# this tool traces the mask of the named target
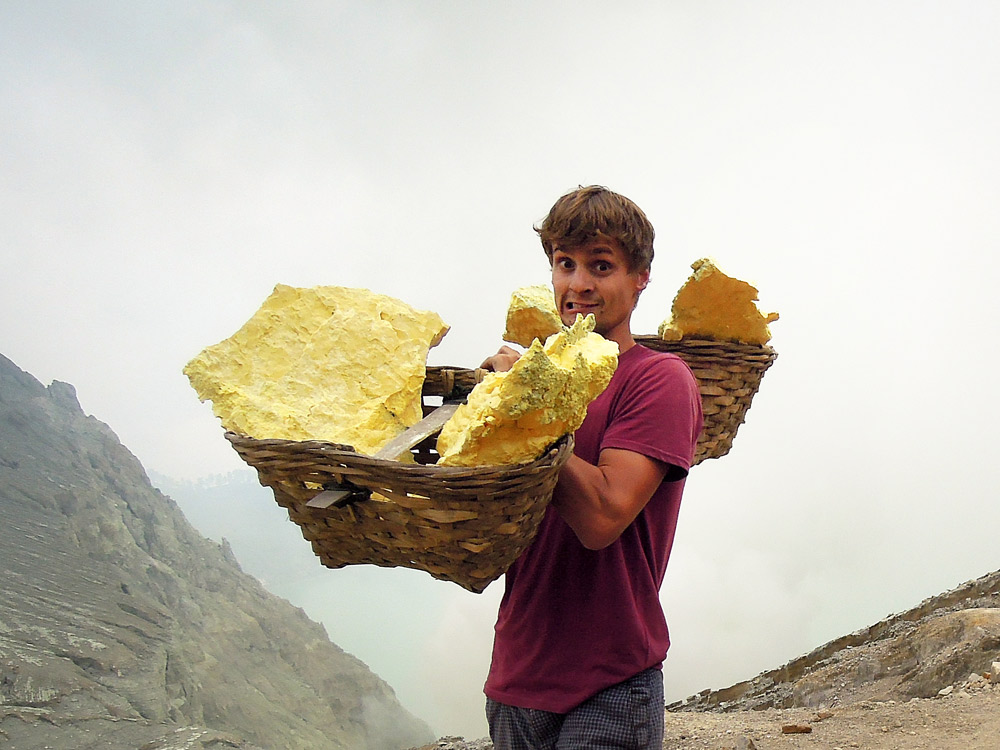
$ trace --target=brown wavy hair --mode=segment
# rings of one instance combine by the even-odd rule
[[[551,264],[555,245],[579,245],[598,235],[602,235],[617,240],[626,253],[632,273],[649,270],[654,254],[653,246],[654,230],[644,212],[631,200],[602,186],[592,185],[586,187],[582,186],[560,197],[552,207],[543,221],[533,228],[539,235],[545,252]]]

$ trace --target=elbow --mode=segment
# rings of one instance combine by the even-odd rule
[[[585,548],[591,551],[599,551],[608,547],[617,539],[617,537],[601,536],[582,536],[577,534],[578,539]]]
[[[603,549],[614,543],[633,520],[637,512],[629,497],[613,492],[602,474],[598,474],[603,483],[595,490],[593,481],[588,482],[580,479],[583,467],[593,472],[600,469],[587,464],[574,455],[564,466],[553,495],[552,503],[584,547],[594,551]]]
[[[604,519],[599,522],[573,527],[573,531],[582,545],[588,550],[597,551],[604,549],[614,543],[620,536],[625,526],[608,519]]]

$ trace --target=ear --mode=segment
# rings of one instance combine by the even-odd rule
[[[642,292],[648,285],[650,278],[650,270],[647,269],[636,274],[636,285],[637,293]]]
[[[633,311],[637,306],[639,297],[649,283],[650,277],[650,269],[635,273],[635,292],[633,304]]]

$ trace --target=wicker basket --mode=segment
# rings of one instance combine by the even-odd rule
[[[556,483],[559,469],[572,452],[572,436],[563,437],[539,459],[526,464],[466,468],[427,466],[367,457],[344,446],[318,441],[259,440],[227,432],[226,437],[245,461],[257,470],[261,483],[272,488],[275,498],[299,527],[324,566],[332,568],[368,563],[382,566],[415,568],[479,594],[506,570],[535,536]],[[358,500],[341,506],[317,509],[306,506],[323,488],[333,485],[358,487]],[[425,445],[419,448],[425,456],[430,452]]]
[[[262,485],[269,486],[325,566],[335,568],[357,564],[415,568],[478,593],[503,574],[532,540],[543,517],[561,467],[572,452],[572,436],[565,436],[540,458],[525,464],[468,468],[435,466],[434,436],[413,447],[414,463],[378,459],[357,453],[347,446],[321,441],[255,439],[227,431],[226,436],[241,457],[257,471]],[[654,336],[636,336],[636,341],[650,348],[676,353],[690,365],[700,384],[706,423],[696,450],[695,463],[727,454],[764,373],[776,356],[771,348],[704,340],[665,342]],[[423,390],[426,412],[434,408],[434,401],[466,397],[485,371],[448,367],[428,367]],[[355,488],[354,500],[338,507],[314,508],[307,505],[323,488]]]
[[[720,458],[729,452],[739,427],[743,422],[765,372],[770,367],[777,355],[771,347],[712,340],[687,338],[679,341],[665,341],[656,336],[635,336],[636,342],[654,350],[674,353],[686,361],[699,383],[704,416],[704,426],[697,445],[694,461],[695,465],[708,458]]]

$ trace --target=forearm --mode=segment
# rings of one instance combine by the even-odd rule
[[[566,522],[573,530],[584,546],[590,549],[601,549],[615,540],[627,524],[621,525],[615,505],[609,498],[610,490],[607,478],[600,468],[572,455],[560,472],[559,480],[551,502]]]
[[[602,549],[615,541],[643,508],[663,478],[665,466],[642,455],[622,450],[604,450],[596,466],[572,455],[560,472],[559,480],[553,496],[553,505],[577,536],[581,543],[589,549]]]

